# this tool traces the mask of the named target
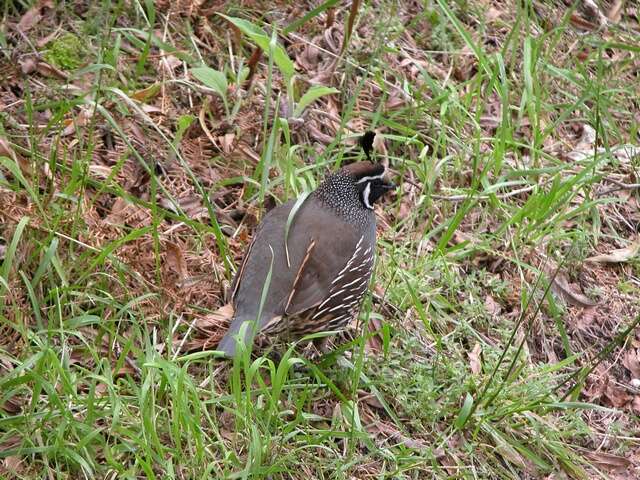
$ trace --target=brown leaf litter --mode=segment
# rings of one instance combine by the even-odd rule
[[[626,262],[637,256],[640,249],[640,237],[637,237],[634,241],[630,242],[627,247],[613,250],[606,254],[601,254],[589,257],[584,261],[592,262],[611,263],[617,263]]]
[[[110,285],[115,300],[154,291],[159,299],[148,299],[137,306],[150,326],[176,313],[183,319],[174,339],[185,350],[213,347],[224,333],[233,312],[223,300],[229,282],[213,235],[196,236],[190,227],[165,216],[154,226],[150,201],[173,213],[181,211],[191,220],[206,223],[211,220],[201,193],[183,167],[188,166],[205,189],[237,265],[263,206],[247,202],[243,185],[220,186],[221,180],[251,174],[260,158],[266,63],[261,50],[247,43],[213,13],[223,9],[225,2],[159,1],[158,11],[191,18],[202,57],[216,69],[229,47],[251,67],[248,82],[228,94],[245,100],[235,120],[227,120],[220,99],[166,80],[187,77],[182,60],[152,46],[148,62],[149,77],[128,95],[146,116],[133,112],[125,115],[117,102],[105,101],[103,106],[121,127],[135,152],[91,109],[76,107],[69,111],[61,131],[45,134],[40,145],[19,144],[31,127],[42,133],[53,116],[52,111],[35,111],[33,126],[23,109],[24,82],[28,82],[34,99],[48,99],[49,83],[65,77],[70,89],[60,93],[70,100],[94,83],[91,73],[79,79],[55,70],[23,41],[16,43],[19,56],[11,66],[1,59],[0,111],[8,118],[10,137],[0,140],[0,153],[18,161],[25,175],[49,178],[55,192],[63,191],[66,179],[59,170],[53,178],[40,169],[41,158],[30,158],[28,151],[56,152],[60,163],[70,167],[88,144],[95,144],[88,166],[90,178],[105,183],[106,189],[89,187],[81,202],[85,227],[76,240],[98,250],[132,230],[155,226],[159,243],[149,233],[118,247],[111,255],[129,268],[124,282]],[[303,90],[314,83],[339,87],[341,96],[323,98],[304,112],[304,123],[291,122],[293,143],[309,145],[321,152],[338,134],[362,132],[375,112],[395,114],[419,102],[430,102],[432,93],[424,80],[424,71],[439,83],[472,81],[479,65],[473,53],[461,43],[453,53],[443,48],[420,2],[405,2],[397,13],[405,24],[416,21],[416,28],[406,30],[394,42],[395,52],[385,54],[384,89],[370,78],[361,85],[342,74],[337,60],[349,34],[354,58],[367,59],[376,20],[368,9],[360,8],[358,22],[349,23],[349,6],[357,10],[358,2],[335,6],[280,39],[296,65],[297,87]],[[567,303],[564,320],[573,352],[594,352],[639,312],[638,299],[621,297],[618,285],[631,279],[639,244],[630,230],[639,218],[633,166],[637,145],[614,150],[614,157],[622,166],[603,180],[603,185],[620,191],[599,190],[619,197],[619,204],[598,205],[598,212],[617,230],[607,238],[628,238],[627,243],[598,245],[598,252],[582,265],[562,270],[553,282],[554,291]],[[587,400],[640,414],[640,396],[631,381],[639,378],[639,341],[636,337],[588,379]],[[521,278],[509,272],[510,252],[500,245],[491,252],[474,251],[470,261],[455,268],[486,268],[509,285],[504,298],[480,297],[491,317],[518,317],[522,292]],[[601,151],[592,127],[577,121],[573,132],[565,121],[543,146],[545,153],[577,163]],[[53,2],[39,0],[14,24],[40,48],[50,41],[57,28]],[[469,27],[473,37],[488,52],[500,49],[514,15],[513,7],[499,2],[487,3],[483,36],[479,38],[475,24]],[[623,25],[635,15],[628,2],[615,1],[595,10],[581,7],[569,18],[576,29],[605,34],[602,18]],[[401,443],[410,448],[423,448],[423,440],[398,432],[395,426],[378,418],[376,398],[364,397],[366,428],[379,444]],[[40,220],[28,197],[0,189],[0,224],[7,227],[2,233],[7,242],[17,221],[25,214],[33,218],[28,228],[38,229]],[[380,231],[398,219],[408,220],[425,187],[411,171],[396,213],[385,212],[380,221]],[[533,328],[540,328],[530,342],[534,356],[564,358],[556,338],[544,337],[556,327],[543,309]],[[471,106],[481,110],[480,127],[491,137],[502,123],[502,102],[493,94]],[[282,2],[262,8],[257,1],[259,11],[277,12],[272,20],[282,27],[307,12],[306,5]],[[483,227],[474,210],[465,219],[452,242],[478,244]],[[182,158],[176,156],[159,133],[173,139],[179,115],[193,115],[198,119],[188,128],[177,148]],[[565,34],[575,46],[558,52],[558,56],[585,55],[584,62],[594,53],[575,31]],[[28,309],[28,297],[12,274],[9,312]],[[425,139],[444,130],[436,114],[417,119],[415,127]],[[118,71],[128,71],[140,55],[135,46],[123,39]],[[382,321],[373,316],[367,353],[378,353],[382,347]],[[478,342],[467,356],[472,374],[482,373],[482,348]],[[20,334],[3,325],[0,337],[16,354]],[[344,106],[339,98],[355,98],[353,116],[341,133]],[[454,186],[468,187],[475,172],[467,168],[454,174]],[[592,461],[627,469],[628,463],[603,452]],[[530,141],[533,128],[525,116],[516,127],[520,136]],[[162,190],[152,199],[151,179],[141,160],[154,170]],[[559,13],[536,1],[535,10],[547,16],[551,28]],[[118,278],[119,269],[108,258],[103,267],[105,277]],[[429,173],[436,189],[449,187],[438,172]],[[442,453],[438,460],[455,474],[456,461]],[[506,154],[506,163],[520,169],[520,155]],[[435,202],[436,221],[444,221],[446,210]],[[454,144],[449,151],[428,152],[435,157],[458,153]],[[627,52],[610,61],[632,65]],[[417,155],[408,144],[401,153],[413,160]],[[511,198],[516,202],[526,202],[529,191]],[[522,260],[533,265],[539,251],[532,247],[532,257]],[[61,222],[60,234],[72,233],[67,223]],[[403,86],[410,84],[418,94],[414,99]],[[278,75],[274,75],[275,88],[285,91]],[[428,251],[431,245],[419,242],[419,251]],[[413,225],[408,225],[398,238],[405,238]],[[324,413],[330,418],[335,404],[330,404]],[[69,243],[62,239],[59,251],[66,251]],[[573,86],[558,86],[573,96]],[[4,466],[19,468],[19,458]],[[117,374],[135,374],[132,366]],[[74,361],[88,361],[74,351]],[[415,219],[416,227],[424,227],[422,219]],[[471,127],[464,124],[459,135]],[[111,193],[115,187],[125,195]],[[302,164],[314,161],[303,157]]]

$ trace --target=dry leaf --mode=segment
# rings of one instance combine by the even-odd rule
[[[162,62],[161,64],[164,70],[168,73],[173,75],[175,71],[178,67],[182,65],[182,61],[173,55],[167,55],[162,58]]]
[[[36,69],[40,75],[50,78],[62,80],[68,80],[69,78],[67,73],[56,67],[50,64],[43,61],[38,61],[37,64]]]
[[[124,377],[128,375],[134,375],[137,373],[139,373],[134,366],[128,362],[121,366],[118,371],[114,373],[114,378],[119,378]]]
[[[426,443],[419,439],[407,437],[392,424],[388,422],[382,421],[363,411],[362,416],[363,423],[365,423],[365,428],[369,434],[376,437],[385,443],[388,442],[394,442],[403,444],[405,447],[418,450],[423,449],[427,447]]]
[[[102,397],[106,395],[108,391],[108,387],[106,383],[104,383],[100,382],[96,384],[95,389],[95,395],[98,397]]]
[[[17,161],[17,157],[14,150],[13,149],[5,138],[0,137],[0,156],[5,156],[15,161]]]
[[[610,401],[611,405],[617,408],[622,408],[632,399],[630,395],[623,389],[615,385],[609,381],[604,392],[604,396]]]
[[[578,328],[585,330],[592,325],[596,317],[597,309],[594,305],[591,307],[585,307],[581,312],[577,319],[578,321]]]
[[[35,26],[41,19],[43,15],[45,8],[51,9],[54,7],[53,0],[40,0],[29,9],[22,17],[17,26],[17,29],[23,32],[26,32]]]
[[[636,145],[628,144],[621,144],[611,149],[613,154],[617,160],[624,164],[627,164],[640,155],[640,146]]]
[[[552,289],[561,296],[568,302],[572,304],[583,308],[587,307],[591,307],[599,304],[599,302],[595,302],[590,299],[580,292],[576,292],[570,285],[565,275],[559,272],[553,280]]]
[[[105,223],[115,225],[123,225],[125,220],[126,215],[126,211],[129,204],[125,199],[121,197],[117,197],[112,206],[111,211],[109,214],[104,220]]]
[[[32,175],[32,170],[31,163],[24,158],[20,155],[17,155],[7,140],[1,137],[0,138],[0,156],[4,156],[8,157],[17,163],[23,173],[28,176]]]
[[[465,242],[474,243],[474,239],[472,238],[470,234],[463,232],[459,230],[456,230],[448,243],[453,246],[459,245]]]
[[[382,334],[380,333],[382,329],[382,323],[379,319],[372,316],[369,320],[368,328],[369,332],[374,333],[368,337],[365,346],[365,348],[368,353],[377,354],[382,351],[383,343]]]
[[[218,139],[224,153],[228,154],[232,152],[235,141],[235,133],[227,133],[223,136],[219,136]]]
[[[495,301],[492,296],[487,294],[485,298],[485,302],[484,303],[486,311],[492,316],[496,316],[500,314],[501,310],[501,308],[500,304]]]
[[[590,257],[585,260],[591,262],[614,263],[626,262],[635,257],[640,251],[640,238],[638,238],[625,248],[612,250],[609,254],[602,254]]]
[[[582,133],[580,138],[572,151],[567,154],[567,158],[576,161],[580,161],[591,156],[594,152],[594,148],[597,136],[595,129],[587,124],[582,124]]]
[[[22,461],[21,457],[15,455],[11,455],[6,457],[3,462],[4,468],[7,472],[15,474],[19,474],[22,469],[21,467]]]
[[[584,19],[580,16],[575,13],[573,13],[570,18],[570,21],[573,26],[585,30],[594,31],[598,28],[597,25]]]
[[[388,110],[392,110],[400,108],[405,106],[407,102],[404,96],[396,95],[392,94],[389,98],[385,104],[385,109]]]
[[[582,0],[582,9],[584,13],[588,18],[589,21],[597,22],[600,27],[606,26],[607,20],[606,16],[603,14],[595,0]]]
[[[96,178],[100,180],[106,180],[112,172],[112,168],[108,166],[100,165],[89,165],[89,174]]]
[[[186,262],[185,262],[182,248],[176,244],[172,242],[165,242],[166,246],[166,262],[170,269],[177,273],[180,279],[180,280],[184,280],[188,275]]]
[[[16,415],[22,411],[22,406],[25,402],[22,398],[14,396],[5,401],[4,405],[0,405],[0,408],[6,412]]]
[[[52,31],[47,35],[39,39],[35,42],[35,44],[38,50],[43,48],[44,47],[52,41],[58,36],[60,32],[59,29],[57,29]]]
[[[36,5],[29,9],[22,17],[20,21],[17,26],[17,29],[23,32],[25,32],[29,30],[35,25],[39,22],[42,17],[39,5]]]
[[[91,117],[91,113],[87,108],[82,108],[79,114],[75,118],[71,118],[64,120],[65,127],[62,133],[62,136],[69,136],[75,134],[80,127],[84,127],[88,124]]]
[[[622,364],[629,370],[634,378],[640,378],[640,350],[632,349],[625,353],[622,360]]]
[[[197,319],[195,325],[197,328],[206,330],[226,328],[234,314],[233,304],[228,303],[215,311]]]
[[[628,467],[632,465],[632,462],[627,458],[603,452],[595,452],[586,454],[592,461],[599,466],[608,470],[613,471],[620,473],[626,471]]]
[[[640,415],[640,395],[635,395],[632,402],[632,408],[635,414]]]
[[[36,71],[37,69],[37,59],[33,57],[28,57],[18,61],[20,67],[23,74],[28,75]]]
[[[517,466],[524,469],[527,465],[524,459],[513,446],[512,446],[500,435],[494,431],[490,433],[495,444],[495,448],[496,452],[504,458],[504,459]]]
[[[470,362],[470,368],[474,374],[480,374],[482,370],[481,359],[481,353],[482,349],[480,343],[476,343],[472,351],[468,353],[468,355]]]
[[[485,14],[485,19],[488,24],[492,22],[501,16],[504,12],[492,6],[490,7],[489,7]]]
[[[622,9],[624,1],[622,0],[616,0],[612,6],[607,14],[607,18],[613,22],[617,23],[621,20],[622,14]]]
[[[472,54],[471,48],[465,45],[462,49],[459,56],[456,56],[454,62],[453,77],[462,82],[470,79],[477,71],[477,59]]]
[[[144,113],[162,113],[162,109],[153,105],[145,104],[142,104],[140,107]]]
[[[370,393],[363,390],[359,390],[357,391],[359,401],[363,402],[372,407],[381,411],[384,411],[384,406],[376,396]]]

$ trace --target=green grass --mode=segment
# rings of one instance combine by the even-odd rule
[[[244,8],[230,1],[223,11],[242,31],[236,33],[220,15],[193,15],[177,6],[170,16],[162,4],[115,2],[76,7],[61,1],[26,33],[31,45],[7,25],[19,23],[31,2],[8,3],[2,8],[0,72],[8,72],[0,90],[0,220],[0,475],[9,478],[309,478],[315,479],[540,478],[561,472],[573,478],[605,478],[609,470],[594,463],[593,452],[627,457],[638,448],[631,400],[615,406],[608,396],[594,394],[606,379],[636,396],[620,358],[631,348],[640,314],[638,258],[617,266],[584,263],[592,254],[626,246],[638,231],[637,189],[606,193],[613,181],[634,184],[640,159],[620,157],[619,145],[638,145],[639,86],[632,66],[638,62],[640,33],[627,23],[610,24],[607,31],[578,32],[571,18],[581,10],[526,1],[509,8],[495,4],[502,15],[487,21],[481,1],[429,1],[416,13],[401,2],[386,0],[380,4],[323,2],[291,19],[283,3]],[[289,200],[315,188],[326,171],[363,155],[349,145],[363,128],[378,128],[384,135],[390,167],[401,188],[381,206],[375,293],[364,302],[360,333],[332,352],[310,361],[301,344],[284,348],[278,361],[246,352],[233,362],[221,362],[208,350],[188,349],[224,298],[238,261],[267,202]],[[14,58],[25,60],[37,49],[45,60],[61,53],[50,45],[72,38],[81,40],[81,65],[64,58],[66,80],[41,70],[18,76]],[[567,294],[557,293],[555,275],[564,275],[599,304],[587,329],[577,326],[588,314]],[[290,69],[307,43],[321,47],[319,72]],[[334,11],[334,32],[353,29],[347,45],[325,33],[326,15]],[[336,57],[335,77],[310,84]],[[597,138],[580,147],[581,127],[591,126]],[[264,51],[252,74],[251,59],[258,47]],[[209,327],[208,335],[221,336],[221,327]],[[60,32],[47,42],[37,42],[59,28]]]

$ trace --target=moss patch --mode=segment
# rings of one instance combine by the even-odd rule
[[[63,70],[73,70],[77,68],[82,64],[86,51],[80,39],[75,35],[71,33],[67,33],[62,36],[51,43],[48,51],[45,55],[46,61]]]

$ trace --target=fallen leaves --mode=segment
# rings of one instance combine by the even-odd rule
[[[598,305],[598,302],[593,301],[581,292],[579,292],[575,286],[570,284],[565,274],[559,271],[552,280],[552,290],[561,297],[565,299],[570,304],[584,308]]]
[[[24,61],[20,62],[21,70],[24,74],[31,74],[36,72],[43,76],[43,77],[61,80],[68,80],[69,76],[66,72],[44,61],[31,58],[26,58]]]
[[[418,450],[427,448],[427,444],[422,440],[406,436],[392,423],[375,418],[374,414],[364,410],[361,413],[363,424],[365,424],[365,428],[370,435],[377,440],[380,445],[386,445],[390,442],[398,443],[404,445],[405,447]]]
[[[591,452],[586,455],[593,463],[600,467],[613,472],[622,473],[626,471],[633,463],[627,458],[604,452]]]
[[[589,23],[594,26],[588,29],[592,30],[596,30],[598,28],[604,28],[607,24],[607,17],[603,14],[595,0],[582,0],[580,6],[584,16],[583,18],[587,24]],[[574,20],[573,15],[571,20]]]
[[[14,150],[6,139],[2,137],[0,137],[0,156],[5,156],[15,161],[17,161],[17,157],[15,152]]]
[[[16,475],[21,475],[22,471],[24,470],[22,460],[20,456],[14,455],[10,455],[3,459],[2,465],[4,469],[0,469],[0,474],[4,470],[5,472],[10,474],[11,476]]]
[[[176,145],[200,182],[204,175],[200,172],[211,172],[203,182],[206,192],[212,195],[211,201],[225,234],[234,235],[229,254],[238,254],[247,243],[245,226],[248,222],[246,214],[239,231],[234,217],[227,222],[227,213],[218,210],[232,205],[232,200],[223,200],[223,196],[246,199],[252,195],[240,187],[236,190],[224,189],[218,180],[249,175],[252,167],[260,161],[260,133],[262,122],[264,80],[265,64],[262,49],[255,47],[248,65],[251,73],[243,87],[240,83],[237,92],[232,87],[219,89],[231,97],[236,95],[245,103],[235,119],[226,124],[218,121],[221,111],[217,96],[210,99],[212,107],[202,110],[202,130],[196,121]],[[339,98],[316,98],[318,108],[299,108],[309,128],[291,128],[293,143],[307,145],[315,139],[319,142],[330,144],[335,141],[335,133],[346,128],[362,132],[360,125],[369,122],[372,117],[365,115],[350,118],[343,102],[354,92],[351,75],[340,77],[342,63],[336,63],[336,55],[351,36],[358,56],[349,55],[341,58],[340,62],[351,58],[366,60],[368,53],[365,45],[358,44],[364,37],[358,26],[366,22],[360,19],[357,24],[348,24],[344,35],[344,26],[335,26],[345,17],[348,7],[340,6],[328,11],[325,25],[317,25],[320,33],[315,39],[307,35],[308,31],[299,30],[300,36],[282,35],[289,54],[296,52],[296,75],[301,82],[312,81],[331,83],[338,80],[342,93]],[[192,334],[207,332],[200,345],[194,342],[185,346],[200,348],[214,348],[217,340],[224,332],[234,312],[230,303],[205,316],[188,310],[194,303],[200,308],[216,309],[222,300],[219,288],[223,280],[212,273],[220,261],[213,253],[207,260],[202,254],[203,246],[191,246],[178,221],[171,223],[168,219],[157,227],[161,236],[163,271],[187,284],[162,285],[169,296],[166,309],[180,314],[181,322],[179,332],[185,332],[188,325]],[[468,48],[460,52],[458,58],[426,53],[433,32],[415,30],[416,36],[415,45],[408,45],[405,37],[394,38],[394,52],[398,52],[399,59],[387,61],[391,68],[383,74],[385,83],[373,88],[370,82],[363,82],[362,94],[358,96],[355,112],[372,112],[409,107],[419,115],[421,96],[435,95],[433,106],[437,105],[438,89],[429,88],[425,80],[446,87],[445,92],[457,92],[458,86],[452,76],[466,81],[475,74],[477,63]],[[137,170],[130,168],[130,152],[118,137],[112,142],[97,142],[96,147],[104,163],[93,163],[88,166],[91,175],[107,186],[116,185],[132,195],[125,200],[101,188],[94,198],[100,214],[90,228],[96,227],[105,232],[104,241],[126,236],[128,229],[151,225],[149,210],[134,202],[137,197],[146,202],[150,200],[149,179]],[[151,72],[157,60],[158,75],[151,74],[131,83],[126,91],[135,102],[151,102],[161,95],[170,104],[165,117],[154,116],[165,133],[170,137],[175,130],[172,119],[177,115],[197,114],[203,101],[198,92],[187,91],[180,82],[167,82],[158,76],[187,76],[186,66],[192,64],[151,45],[151,50],[145,69]],[[568,316],[580,316],[581,321],[590,326],[606,328],[612,327],[602,320],[607,316],[622,318],[621,311],[607,308],[609,300],[604,294],[600,295],[603,305],[588,299],[590,282],[581,279],[574,284],[566,276],[560,275],[553,287],[570,304],[579,308],[568,307]],[[171,194],[171,200],[165,196],[153,200],[163,207],[177,212],[176,204],[189,219],[209,219],[207,209],[203,208],[202,195],[180,177],[180,168],[165,161],[158,169],[158,179]],[[399,209],[398,218],[411,219],[419,202],[433,190],[452,187],[447,181],[448,175],[438,175],[437,168],[424,174],[433,178],[431,184],[421,175],[416,175],[415,168],[410,167],[402,172],[415,183],[410,186],[405,182],[403,195],[398,195]],[[475,297],[494,323],[519,314],[525,286],[518,280],[505,281],[507,290],[513,290],[512,300],[495,292]],[[491,236],[495,225],[491,222],[461,225],[461,232],[456,231],[452,243],[468,242],[473,256],[473,263],[455,258],[447,259],[461,267],[484,271],[484,264],[491,262],[475,252],[476,245],[485,242],[485,230]],[[44,80],[51,84],[63,77],[31,52],[23,51],[15,67],[31,77],[24,80],[36,86]],[[125,126],[125,133],[136,149],[141,145],[148,145],[151,155],[144,155],[144,159],[165,159],[158,146],[163,144],[150,138],[147,130],[137,117],[124,118],[116,116],[115,121]],[[81,146],[91,130],[87,128],[90,118],[77,106],[67,113],[61,138],[55,137],[64,148],[72,141]],[[612,381],[604,387],[600,397],[603,403],[622,405],[640,413],[640,396],[622,386],[626,379],[616,384]],[[600,264],[626,262],[637,256],[640,245],[637,240],[623,249],[615,250],[605,249],[586,260],[592,264],[584,268],[605,271]],[[499,43],[498,30],[511,21],[511,12],[503,5],[486,9],[485,20],[489,28],[485,37],[473,40],[492,42],[490,48]],[[147,278],[153,283],[154,258],[145,259],[151,243],[140,243],[140,248],[114,252],[132,265],[135,273],[151,272]],[[571,137],[571,145],[575,144],[575,159],[580,160],[594,155],[603,140],[596,142],[595,129],[585,125],[579,141],[577,135]],[[463,366],[469,374],[481,375],[483,370],[483,354],[489,356],[490,339],[485,343],[470,343],[468,351],[463,353],[468,364]],[[396,441],[413,448],[420,448],[420,440],[404,437],[397,430],[397,425],[376,424],[371,426],[372,436],[389,443]],[[201,31],[195,30],[194,35],[202,47],[203,62],[213,60],[220,69],[226,71],[224,48],[220,49],[214,39],[201,37]],[[372,317],[369,326],[372,332],[366,344],[367,352],[380,353],[389,334],[379,317]],[[502,109],[511,107],[496,97],[495,109],[486,110],[480,121],[482,127],[493,137],[503,121]],[[630,184],[637,181],[631,172],[632,159],[638,154],[638,147],[631,145],[623,149],[610,147],[609,152],[615,157],[614,162],[629,165],[628,171],[622,177],[612,176]],[[24,31],[40,29],[36,23],[54,3],[35,0],[36,5],[21,19],[19,27]],[[398,140],[389,141],[389,153],[395,168],[399,168],[398,153],[411,161],[416,160],[418,154],[409,143],[398,148]],[[640,367],[637,349],[620,356],[620,361],[634,378],[638,378]],[[426,129],[421,119],[416,121],[417,137],[422,140],[430,138],[444,126],[437,123]],[[607,12],[610,21],[619,21],[620,16],[625,14],[621,1],[612,1]],[[135,48],[123,39],[123,54],[119,58],[119,68],[126,64],[128,55],[138,61]],[[518,455],[501,445],[500,452],[516,464],[523,464]],[[7,100],[0,99],[0,103],[19,105],[19,93],[8,92]],[[361,399],[369,407],[381,410],[380,404],[374,396]],[[314,159],[300,154],[296,168],[308,166]],[[214,278],[201,288],[194,288],[193,278]],[[10,158],[26,154],[23,146],[14,152],[9,148],[3,149]],[[443,220],[438,203],[433,201],[435,223]],[[34,44],[40,49],[52,40],[54,32]],[[461,450],[463,445],[442,444],[445,449],[452,453]],[[565,145],[563,137],[552,132],[548,137],[558,144]],[[158,105],[141,105],[141,109],[147,112],[158,112]],[[434,240],[428,237],[418,248],[430,249]],[[275,75],[273,79],[276,88],[285,93],[286,89]],[[598,19],[586,18],[588,28],[596,28]],[[96,394],[106,394],[105,384],[96,384]],[[613,279],[624,268],[607,268]],[[542,310],[535,326],[549,320]],[[105,101],[104,107],[116,115],[119,110]],[[385,127],[391,138],[398,133],[396,127]],[[19,142],[21,137],[10,131],[10,141]],[[451,461],[453,475],[458,474],[456,459]],[[41,145],[32,145],[32,150],[51,151]],[[441,152],[429,148],[429,156],[439,157]],[[555,346],[556,337],[548,336],[548,345]],[[352,2],[353,14],[350,18],[354,19],[358,2]],[[404,111],[393,112],[400,123]],[[154,317],[166,318],[163,312],[154,311]],[[46,125],[48,120],[44,121],[36,117],[36,125]],[[25,120],[15,114],[18,124],[26,125]],[[516,199],[526,201],[528,195],[520,193]],[[257,89],[246,88],[253,78]],[[504,264],[510,265],[508,251],[504,256]],[[400,320],[402,312],[394,312],[392,316]],[[183,58],[184,51],[176,49],[175,54]],[[124,366],[117,375],[129,374]],[[145,315],[145,320],[154,325],[155,321]],[[99,242],[86,241],[88,244],[101,246]],[[237,168],[231,163],[235,161],[244,167]],[[127,71],[119,72],[124,78],[128,78]],[[618,365],[618,370],[627,375],[627,371]],[[276,183],[276,195],[282,193]],[[305,14],[302,6],[298,19]],[[86,236],[93,241],[93,231]],[[69,149],[74,156],[81,152]],[[0,202],[5,206],[17,202]],[[374,424],[381,414],[370,420]],[[131,294],[140,293],[132,287]],[[416,434],[403,432],[408,437]],[[325,88],[314,91],[330,91]],[[121,158],[124,163],[120,172]],[[241,204],[242,209],[251,208]],[[242,54],[242,49],[237,49],[238,54]],[[3,247],[0,243],[0,258]],[[460,442],[465,442],[461,433]],[[318,22],[310,21],[308,26]],[[17,78],[24,76],[17,72]],[[292,41],[299,37],[297,44]],[[34,96],[39,92],[34,88]],[[433,186],[425,190],[427,184]],[[0,140],[0,152],[3,146]],[[101,122],[98,115],[96,122]],[[270,20],[266,15],[265,22]]]
[[[22,155],[18,155],[8,141],[4,138],[0,136],[0,157],[6,157],[12,160],[17,163],[20,169],[25,176],[31,175],[32,171],[30,162],[25,159]],[[0,175],[2,175],[2,171],[0,169]]]
[[[583,124],[578,126],[581,128],[581,135],[573,150],[566,155],[568,158],[577,162],[585,159],[593,155],[597,136],[596,130],[588,124]]]
[[[182,281],[188,276],[187,266],[184,257],[184,249],[176,243],[165,241],[166,255],[166,263],[169,268],[178,275],[179,280]]]
[[[606,387],[604,391],[604,396],[610,403],[613,407],[618,408],[622,408],[626,406],[632,399],[631,395],[627,393],[623,387],[616,385],[613,381],[608,381]]]
[[[633,382],[624,382],[624,384],[617,380],[612,371],[611,365],[600,364],[590,378],[589,383],[589,387],[583,391],[584,396],[591,402],[595,402],[610,407],[622,410],[633,410],[636,406],[640,406],[640,395],[634,394],[634,389]],[[638,363],[637,352],[631,352],[624,357],[622,362],[627,364],[636,371],[639,366]]]
[[[201,349],[214,348],[222,337],[226,332],[233,316],[234,312],[233,305],[229,303],[222,306],[215,311],[201,317],[195,318],[194,327],[203,334],[196,338],[189,341],[186,345],[186,350],[197,350]],[[184,342],[184,338],[179,338],[174,341],[174,345],[178,345]]]
[[[625,353],[625,354],[622,358],[622,363],[625,368],[631,373],[632,377],[636,379],[640,379],[640,349],[631,349]]]
[[[28,31],[40,22],[46,11],[54,8],[54,4],[53,0],[39,0],[24,14],[17,25],[17,29],[23,33]]]
[[[640,237],[637,237],[635,241],[631,242],[627,247],[613,250],[607,254],[601,254],[590,257],[584,260],[590,262],[613,263],[619,263],[626,262],[637,256],[640,251]]]
[[[622,15],[622,11],[624,4],[624,0],[615,0],[615,1],[607,13],[607,18],[611,21],[615,23],[621,22]]]
[[[486,294],[484,305],[487,312],[493,317],[497,316],[501,313],[502,309],[501,305],[490,295]]]
[[[376,316],[371,316],[369,320],[368,327],[368,331],[370,334],[367,338],[365,345],[367,352],[373,355],[381,353],[383,349],[383,324],[381,320]]]
[[[480,343],[476,343],[472,351],[468,353],[470,364],[471,371],[476,375],[481,373],[482,369],[481,355],[482,349]]]

